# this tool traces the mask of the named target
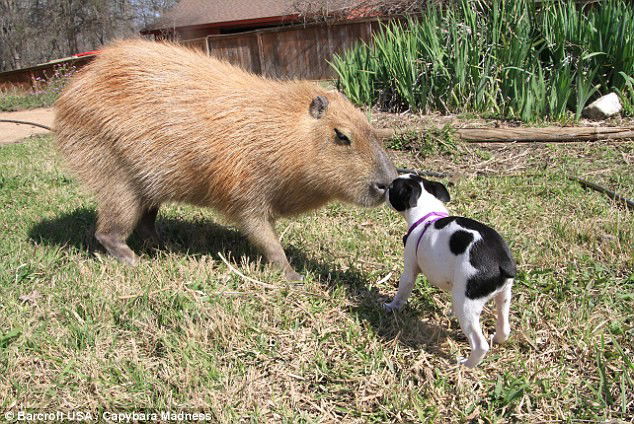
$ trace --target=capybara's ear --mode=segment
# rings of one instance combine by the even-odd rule
[[[442,183],[423,179],[423,183],[425,190],[440,200],[445,203],[450,201],[450,196],[448,191],[446,187]]]
[[[329,103],[327,98],[323,96],[316,96],[312,101],[310,105],[309,111],[311,116],[316,119],[319,119],[324,116]]]

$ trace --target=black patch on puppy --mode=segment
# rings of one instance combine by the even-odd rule
[[[442,183],[434,181],[427,180],[421,178],[425,190],[434,196],[438,199],[445,203],[450,201],[450,196],[448,191],[446,187]]]
[[[474,238],[473,234],[469,232],[461,230],[458,230],[451,235],[449,242],[450,251],[457,256],[465,252],[468,246],[470,245]]]
[[[437,229],[441,229],[448,225],[452,222],[458,218],[454,216],[450,216],[452,217],[448,217],[442,218],[438,220],[434,223],[434,228]]]
[[[389,202],[394,208],[396,210],[400,212],[412,208],[416,206],[422,190],[418,182],[413,179],[407,178],[396,178],[389,187],[388,196]]]
[[[474,243],[470,251],[470,263],[478,271],[467,281],[466,294],[467,298],[474,299],[486,296],[493,292],[502,286],[508,278],[513,278],[516,273],[516,266],[509,249],[503,238],[493,229],[479,222],[468,218],[458,217],[455,222],[462,227],[480,232],[481,239]]]

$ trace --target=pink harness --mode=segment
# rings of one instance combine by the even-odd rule
[[[424,227],[419,236],[416,245],[416,252],[418,251],[418,247],[423,236],[431,224],[432,224],[440,219],[450,216],[446,213],[442,212],[430,212],[415,222],[409,229],[407,233],[403,238],[403,244],[405,245],[409,236],[418,225],[424,224]]]

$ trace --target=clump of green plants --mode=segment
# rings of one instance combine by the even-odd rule
[[[545,2],[522,0],[504,0],[478,1],[460,0],[442,6],[431,2],[424,8],[419,19],[388,24],[373,38],[372,43],[362,43],[334,58],[332,64],[338,75],[340,89],[353,101],[361,105],[378,105],[385,110],[400,111],[409,109],[416,112],[471,113],[532,121],[542,119],[559,120],[578,119],[584,106],[598,96],[614,90],[619,93],[625,106],[625,113],[632,115],[632,78],[634,74],[634,9],[626,0],[609,0],[596,5],[578,5],[572,0]]]
[[[15,86],[0,90],[0,111],[13,111],[38,108],[39,107],[48,107],[52,105],[58,97],[67,82],[73,76],[77,68],[61,66],[56,68],[51,76],[47,78],[37,77],[33,80],[30,88]]]

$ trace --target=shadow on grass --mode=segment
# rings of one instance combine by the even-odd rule
[[[443,327],[422,322],[417,316],[430,314],[432,310],[412,310],[409,306],[397,314],[384,312],[380,307],[386,299],[375,287],[368,287],[368,274],[352,268],[344,271],[334,268],[330,264],[319,262],[306,256],[303,251],[291,245],[284,248],[297,271],[314,274],[324,286],[331,290],[344,286],[353,305],[349,312],[372,326],[379,337],[385,341],[395,340],[411,348],[422,349],[450,360],[446,353],[437,348],[449,335]],[[257,250],[253,248],[239,231],[213,223],[208,220],[179,220],[159,215],[156,226],[163,241],[158,249],[144,249],[140,240],[134,234],[129,241],[130,247],[135,251],[153,258],[159,255],[161,251],[186,254],[196,257],[207,255],[220,260],[216,252],[221,252],[227,257],[239,258],[245,256],[252,262],[261,261],[261,256]],[[93,237],[96,217],[95,210],[86,208],[81,208],[52,219],[45,219],[32,227],[28,235],[35,243],[72,247],[83,252],[104,251]]]

